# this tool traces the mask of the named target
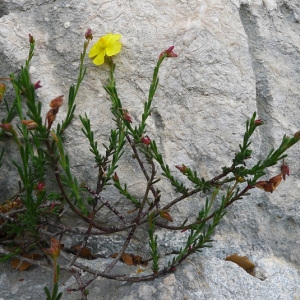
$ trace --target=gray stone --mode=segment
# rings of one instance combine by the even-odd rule
[[[36,91],[46,114],[50,100],[61,94],[67,95],[69,85],[75,83],[78,70],[78,61],[86,29],[92,28],[95,40],[109,32],[122,33],[123,51],[115,57],[117,87],[122,100],[135,122],[139,121],[148,90],[154,65],[160,52],[174,44],[178,58],[166,60],[160,70],[160,81],[147,134],[157,140],[158,145],[175,174],[175,165],[184,163],[208,180],[219,173],[224,165],[229,166],[242,138],[245,120],[255,111],[266,122],[253,137],[254,159],[263,159],[270,149],[279,145],[284,134],[291,136],[300,129],[299,109],[300,79],[300,0],[188,0],[170,0],[166,2],[154,0],[77,1],[38,1],[4,0],[0,5],[0,77],[5,77],[23,64],[28,52],[28,32],[36,38],[36,49],[30,70],[33,81],[41,80],[43,88]],[[251,191],[251,196],[231,206],[214,235],[213,247],[189,258],[173,273],[150,282],[120,282],[99,278],[89,286],[90,299],[295,299],[300,296],[299,253],[299,194],[300,178],[299,145],[289,150],[287,162],[291,169],[291,175],[271,195],[255,189]],[[88,145],[81,132],[78,114],[88,113],[99,144],[105,141],[111,124],[110,104],[103,88],[108,76],[108,66],[96,67],[86,58],[87,73],[77,99],[77,115],[65,137],[73,167],[79,181],[91,182],[95,179],[94,164]],[[44,299],[43,287],[51,284],[51,270],[35,267],[19,274],[11,270],[7,263],[0,270],[1,299]],[[5,200],[18,185],[10,158],[16,158],[11,144],[2,167],[0,193]],[[145,184],[142,175],[135,173],[136,166],[129,155],[125,155],[118,176],[130,178],[128,188],[138,196],[142,194]],[[108,255],[123,239],[119,236],[109,243],[105,239],[100,242],[91,240],[90,246],[99,257],[95,260],[86,262],[101,269],[109,262]],[[223,259],[234,253],[247,257],[256,265],[255,278],[235,264]],[[174,219],[179,220],[199,207],[199,199],[190,199],[170,212]],[[157,234],[162,242],[162,253],[166,255],[173,244],[176,250],[181,247],[182,239],[162,231]],[[65,299],[78,299],[79,293],[68,294],[66,290],[75,285],[75,280],[63,271],[61,280]],[[146,254],[147,246],[142,244],[143,232],[137,235],[138,252]],[[167,183],[161,187],[165,193],[164,202],[175,195]],[[136,275],[138,267],[128,267],[119,262],[118,269]],[[279,174],[278,166],[271,168],[265,178]],[[58,122],[68,109],[63,105],[58,116]],[[76,239],[67,237],[65,241],[69,248]],[[112,192],[114,198],[121,208],[121,197]],[[76,221],[68,220],[73,226]]]

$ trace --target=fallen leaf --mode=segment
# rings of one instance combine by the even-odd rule
[[[14,258],[16,259],[12,259],[10,263],[11,263],[12,268],[17,269],[15,270],[23,271],[25,270],[30,266],[32,265],[30,263],[26,261],[22,261],[22,263],[20,259]]]
[[[250,274],[254,276],[254,270],[255,266],[253,262],[252,262],[245,256],[240,256],[236,254],[234,254],[225,258],[226,261],[230,261],[235,263],[241,267]]]
[[[140,256],[138,255],[134,256],[136,255],[131,255],[133,259],[134,265],[138,265],[147,266],[148,264],[148,262],[143,260],[144,259]]]
[[[138,255],[129,254],[127,253],[123,253],[121,257],[121,260],[128,265],[138,265],[147,266],[147,261],[144,261],[142,257]],[[118,253],[115,253],[109,256],[112,258],[113,258],[117,257]]]
[[[126,253],[123,253],[121,259],[122,257],[122,259],[124,262],[125,263],[128,265],[131,265],[129,266],[133,265],[133,259],[131,255]]]
[[[94,259],[94,255],[92,253],[87,247],[83,247],[81,251],[80,252],[81,245],[77,245],[79,246],[75,246],[74,248],[76,252],[80,251],[79,257],[84,258],[90,260]]]
[[[17,258],[13,258],[15,259],[12,259],[10,263],[11,263],[12,268],[16,269],[20,271],[24,271],[25,270],[32,265],[32,264],[26,261],[21,261],[21,260]],[[32,253],[34,254],[23,254],[22,256],[26,258],[32,259],[33,260],[37,260],[41,258],[42,257],[41,255],[37,253]]]

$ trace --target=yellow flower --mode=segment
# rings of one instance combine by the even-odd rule
[[[100,38],[97,43],[93,45],[89,53],[89,57],[93,59],[93,63],[96,65],[100,65],[104,63],[104,59],[105,55],[110,56],[111,56],[115,55],[121,51],[122,43],[118,40],[122,37],[121,36],[120,34],[114,34],[110,33]]]

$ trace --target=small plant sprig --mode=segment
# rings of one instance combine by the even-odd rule
[[[69,271],[76,279],[79,285],[77,290],[81,291],[82,299],[87,299],[88,292],[86,288],[97,276],[124,281],[135,281],[150,280],[169,272],[173,272],[179,264],[192,254],[212,245],[213,233],[226,213],[227,208],[235,202],[250,194],[251,190],[256,187],[272,193],[289,173],[289,166],[283,161],[287,156],[286,151],[300,140],[300,132],[295,133],[294,137],[284,136],[278,148],[270,150],[265,159],[256,162],[252,159],[251,138],[256,129],[263,124],[262,120],[256,118],[256,113],[247,121],[243,140],[230,166],[224,166],[219,174],[212,178],[202,178],[200,170],[193,170],[183,163],[175,166],[168,166],[154,139],[147,131],[147,121],[151,115],[152,106],[159,83],[159,71],[165,59],[177,57],[173,45],[159,55],[153,74],[148,96],[141,114],[141,122],[135,122],[119,96],[115,78],[116,66],[112,57],[121,51],[120,34],[108,34],[99,39],[89,51],[89,56],[96,65],[109,64],[109,81],[104,87],[111,101],[111,111],[114,124],[107,142],[99,146],[95,136],[92,123],[86,114],[79,116],[82,126],[81,130],[89,143],[94,162],[96,166],[96,183],[88,182],[80,184],[71,167],[71,160],[65,147],[63,136],[75,117],[77,95],[86,73],[84,62],[88,46],[93,37],[90,28],[85,35],[86,40],[80,57],[79,72],[76,85],[70,87],[67,104],[68,109],[63,121],[53,128],[59,109],[63,104],[64,95],[56,96],[50,103],[50,108],[45,117],[42,116],[42,103],[36,98],[36,89],[41,88],[39,80],[35,85],[31,81],[29,71],[30,62],[34,54],[35,42],[33,36],[29,36],[30,48],[28,58],[18,77],[12,74],[9,79],[15,91],[15,98],[10,105],[6,98],[3,103],[8,116],[2,120],[0,139],[13,137],[21,160],[13,162],[19,175],[20,185],[17,196],[22,202],[23,208],[15,215],[13,211],[0,211],[1,228],[19,235],[29,233],[30,239],[26,242],[31,248],[26,246],[19,250],[25,253],[34,246],[53,257],[54,283],[52,293],[45,287],[47,299],[58,300],[62,295],[58,290],[58,277],[60,269]],[[122,245],[109,264],[104,270],[96,270],[78,262],[78,257],[86,255],[93,257],[86,248],[91,235],[100,239],[102,235],[110,235],[114,239],[113,233],[122,231],[126,234]],[[119,260],[130,255],[126,252],[139,227],[147,229],[145,235],[148,239],[144,248],[150,258],[141,259],[134,256],[136,261],[152,261],[151,274],[138,276],[110,273]],[[129,149],[145,181],[145,188],[142,195],[137,196],[128,186],[128,180],[118,176],[118,170],[123,154]],[[185,233],[184,245],[169,261],[166,265],[162,264],[162,248],[158,241],[157,232],[161,229]],[[59,209],[66,205],[86,226],[72,229],[62,222],[53,222],[49,216],[56,215],[59,219]],[[185,216],[179,222],[173,215],[173,209],[191,197],[201,203],[199,210],[192,216]],[[82,239],[76,253],[71,255],[63,250],[58,240],[71,233],[82,234]],[[162,180],[172,187],[177,196],[166,202],[161,201],[162,195],[157,183]],[[266,172],[267,168],[277,164],[283,160],[279,174],[267,180],[258,181]],[[129,212],[125,213],[108,195],[107,191],[117,191]],[[46,183],[50,173],[54,175],[56,191]],[[91,274],[92,278],[84,283],[79,269]],[[112,215],[111,221],[104,224],[99,221],[107,213]],[[67,260],[66,264],[56,265],[59,254]],[[6,89],[0,86],[0,102]],[[51,247],[45,250],[43,245],[48,244],[51,236]],[[16,116],[18,125],[14,126],[10,123]],[[0,153],[0,163],[5,154],[3,149]]]
[[[158,263],[159,257],[157,240],[157,236],[154,236],[155,226],[155,220],[153,220],[153,218],[154,212],[152,212],[148,219],[149,227],[148,231],[149,237],[150,254],[152,258],[153,262],[153,264],[152,269],[155,274],[158,272],[159,267]]]
[[[48,255],[52,257],[53,261],[53,273],[54,271],[53,285],[52,294],[50,294],[49,288],[45,287],[44,286],[44,290],[47,296],[46,300],[57,300],[61,299],[62,295],[62,292],[58,293],[58,283],[60,270],[60,266],[57,264],[57,260],[60,255],[61,245],[59,241],[54,238],[51,239],[51,244],[50,248],[46,249],[44,249],[44,252]]]

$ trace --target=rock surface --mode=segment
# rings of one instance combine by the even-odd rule
[[[154,108],[149,125],[149,136],[156,138],[170,166],[183,163],[197,170],[206,180],[217,174],[222,166],[229,165],[243,134],[245,121],[255,111],[265,122],[253,143],[256,158],[264,158],[270,149],[279,145],[284,134],[291,136],[300,129],[299,111],[300,77],[300,0],[170,0],[166,2],[155,0],[78,1],[50,0],[3,0],[0,5],[0,77],[4,77],[22,65],[28,53],[28,32],[35,36],[36,54],[32,61],[30,70],[33,81],[41,80],[42,88],[37,91],[46,113],[50,99],[62,94],[67,95],[69,85],[75,83],[84,32],[90,27],[93,31],[95,40],[108,32],[122,33],[123,51],[115,58],[118,89],[125,106],[136,121],[141,119],[143,104],[146,98],[155,61],[162,50],[174,45],[179,58],[167,60],[161,69],[160,84],[154,103]],[[291,169],[291,176],[270,195],[255,189],[251,196],[231,207],[215,234],[213,247],[183,263],[175,272],[152,282],[129,283],[109,281],[101,278],[90,286],[90,299],[296,299],[300,297],[299,205],[300,167],[298,146],[290,150],[287,162]],[[107,134],[110,123],[109,104],[103,87],[108,77],[107,67],[98,68],[86,58],[87,73],[77,100],[78,112],[89,116],[101,145]],[[1,299],[44,299],[43,287],[49,284],[50,270],[36,268],[18,274],[5,263],[0,270]],[[77,116],[67,134],[70,156],[77,159],[74,165],[80,180],[94,180],[93,159],[89,160],[89,148],[79,128],[80,123]],[[2,167],[8,172],[0,175],[0,193],[7,196],[17,185],[9,158]],[[234,252],[247,257],[256,265],[255,278],[238,266],[223,260]],[[135,189],[137,194],[142,191],[142,180],[126,162],[131,158],[126,156],[122,173],[133,179],[128,188]],[[63,299],[78,299],[78,294],[69,294],[65,291],[75,282],[63,273],[64,293]],[[195,208],[187,204],[171,214],[179,217],[181,212]],[[270,169],[269,177],[278,174],[278,166]],[[91,264],[106,265],[106,259],[98,259]],[[165,242],[171,238],[161,233]],[[61,114],[67,110],[62,107]],[[166,193],[173,192],[165,188]]]

